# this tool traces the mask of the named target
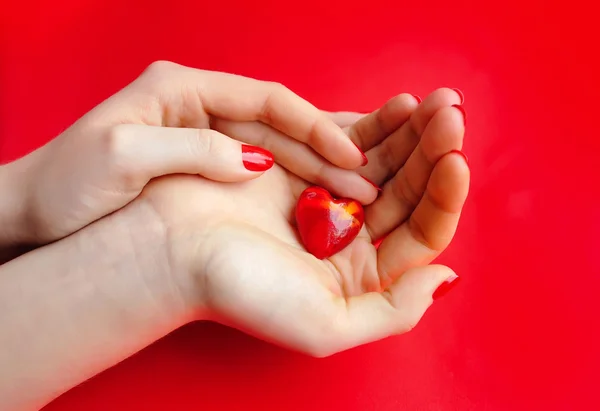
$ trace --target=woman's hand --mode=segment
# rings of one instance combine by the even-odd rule
[[[169,177],[150,183],[136,204],[152,208],[176,245],[170,248],[170,255],[179,256],[180,266],[189,266],[198,296],[198,316],[227,324],[269,341],[316,356],[323,356],[409,330],[415,326],[430,304],[436,288],[456,280],[457,276],[447,266],[427,265],[444,250],[454,235],[469,187],[469,169],[461,150],[464,131],[464,113],[458,95],[450,89],[439,89],[416,108],[417,103],[411,95],[401,95],[391,100],[379,110],[363,118],[347,129],[351,139],[366,152],[371,162],[360,172],[383,187],[380,197],[365,209],[365,226],[357,238],[344,250],[328,259],[319,260],[307,253],[299,241],[293,217],[297,198],[309,183],[277,165],[258,179],[234,185],[225,185],[193,177]],[[257,123],[236,124],[220,122],[219,128],[243,141],[269,137],[275,132]],[[386,235],[377,251],[371,242]]]
[[[379,198],[366,208],[366,224],[356,241],[329,259],[319,260],[307,253],[299,242],[292,215],[298,196],[309,183],[277,165],[258,179],[229,185],[191,176],[169,176],[150,182],[137,200],[69,237],[40,248],[0,266],[0,396],[6,409],[37,409],[66,390],[113,365],[184,324],[197,319],[216,320],[269,341],[315,356],[324,356],[395,334],[403,333],[416,325],[439,285],[457,279],[449,268],[429,264],[452,239],[468,189],[469,170],[462,156],[451,152],[462,147],[463,121],[461,111],[450,106],[460,99],[451,89],[434,91],[419,107],[412,96],[400,95],[346,129],[354,142],[365,149],[372,162],[361,171],[384,187]],[[256,124],[250,123],[235,130],[249,135],[257,129]],[[371,241],[389,232],[377,251]]]
[[[0,170],[0,188],[10,187],[11,192],[1,194],[11,199],[10,209],[20,213],[4,218],[17,226],[5,231],[10,234],[0,239],[0,246],[24,244],[40,245],[59,239],[124,206],[134,199],[151,179],[162,175],[180,173],[201,175],[208,179],[221,182],[241,182],[258,177],[273,164],[271,154],[252,146],[245,145],[226,136],[215,125],[222,121],[238,124],[256,122],[281,133],[268,140],[276,161],[311,182],[322,184],[333,191],[352,196],[366,204],[376,199],[376,191],[353,170],[365,163],[364,155],[328,116],[281,85],[223,73],[202,71],[166,62],[158,62],[153,64],[135,81],[88,113],[58,137],[42,148]],[[326,170],[324,179],[311,171],[315,166]],[[5,213],[0,206],[0,218]]]

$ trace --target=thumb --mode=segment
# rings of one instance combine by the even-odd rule
[[[334,352],[339,351],[381,339],[389,336],[402,334],[409,331],[415,327],[433,301],[449,290],[450,286],[456,284],[459,277],[448,267],[441,265],[430,265],[409,269],[386,290],[382,293],[373,292],[353,297],[347,300],[346,306],[347,312],[347,322],[343,328],[343,334],[339,340],[343,347],[335,347]]]
[[[244,144],[216,131],[209,129],[177,128],[161,127],[131,124],[119,125],[114,134],[119,148],[117,152],[122,164],[129,168],[132,175],[143,177],[147,181],[153,178],[170,174],[198,174],[208,179],[221,182],[239,182],[254,179],[272,167],[274,163],[273,155],[268,151],[256,146]]]

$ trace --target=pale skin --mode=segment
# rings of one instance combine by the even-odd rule
[[[186,72],[185,92],[169,98],[130,100],[145,93],[132,86],[88,114],[56,140],[68,141],[77,132],[77,148],[88,167],[65,155],[63,163],[49,161],[43,150],[59,155],[61,145],[54,143],[8,167],[35,171],[49,191],[12,197],[39,204],[29,209],[6,203],[3,210],[27,209],[37,224],[6,229],[5,245],[18,238],[39,244],[60,240],[0,265],[0,396],[8,410],[37,409],[70,388],[126,358],[180,326],[195,320],[217,321],[279,345],[320,357],[408,331],[415,326],[431,303],[436,288],[455,275],[449,267],[429,264],[445,249],[453,237],[468,190],[470,169],[461,155],[450,151],[463,148],[464,115],[452,105],[460,103],[460,97],[450,89],[437,89],[420,104],[409,94],[398,95],[372,114],[324,113],[290,95],[300,106],[301,118],[288,118],[290,100],[276,100],[268,116],[263,115],[271,94],[255,84],[246,97],[236,83],[238,100],[233,99],[225,81],[219,92],[186,101],[190,93],[206,93],[197,71]],[[318,260],[304,250],[294,228],[293,211],[298,195],[314,182],[340,195],[352,196],[365,204],[366,220],[362,232],[346,249],[326,260]],[[167,166],[157,154],[169,149],[160,138],[203,138],[193,130],[148,126],[212,128],[222,133],[226,151],[240,142],[262,146],[274,152],[277,164],[264,173],[247,174],[235,161],[197,151],[202,163],[175,153]],[[139,167],[123,180],[89,168],[98,148],[87,148],[104,137],[84,139],[98,129],[106,130],[124,122],[130,124],[118,128],[122,140],[135,142],[134,154],[122,156]],[[57,203],[49,216],[39,211],[58,189],[69,202]],[[178,67],[162,64],[154,82],[167,81]],[[91,195],[79,202],[81,192],[96,193],[97,186],[106,187],[98,197]],[[350,140],[366,153],[370,163],[361,168],[362,156]],[[381,194],[359,176],[365,176],[383,188]],[[154,138],[145,152],[139,147],[146,137]],[[0,174],[0,188],[15,186]],[[57,185],[65,175],[72,179],[69,187]],[[377,251],[372,241],[388,234]],[[204,166],[208,160],[217,165],[209,171]],[[203,101],[203,107],[189,105],[189,101]],[[78,165],[81,174],[66,171]],[[23,214],[13,221],[27,221]],[[210,143],[208,148],[224,147]]]

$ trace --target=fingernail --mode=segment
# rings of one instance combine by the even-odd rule
[[[468,158],[466,154],[460,150],[451,150],[451,153],[455,153],[461,155],[465,160],[468,165],[469,161]]]
[[[453,274],[453,275],[444,281],[436,290],[433,294],[432,299],[436,300],[440,298],[446,294],[458,283],[460,278],[455,274]]]
[[[413,96],[417,101],[420,104],[422,102],[422,98],[421,97],[417,95],[413,95]]]
[[[368,159],[365,153],[353,142],[353,143],[355,146],[359,151],[361,155],[363,160],[362,165],[363,166],[367,165],[368,161]]]
[[[463,115],[463,121],[465,128],[466,126],[466,116],[467,118],[466,112],[463,106],[461,105],[456,104],[451,106],[454,107],[460,110]]]
[[[464,96],[463,92],[460,89],[456,88],[452,88],[452,90],[456,92],[459,96],[461,101],[460,103],[461,105],[463,104],[465,99]]]
[[[364,180],[373,186],[373,187],[379,191],[383,191],[382,190],[380,187],[370,180],[363,176],[361,176]]]
[[[274,159],[272,153],[262,148],[250,145],[242,144],[242,158],[244,167],[249,171],[260,172],[266,171],[272,167],[274,163]]]

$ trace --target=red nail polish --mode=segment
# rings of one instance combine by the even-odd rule
[[[463,115],[463,118],[464,126],[466,126],[466,119],[467,117],[466,112],[463,106],[461,105],[455,105],[457,104],[451,106],[454,107],[460,110]]]
[[[249,171],[260,172],[266,171],[272,167],[274,163],[274,159],[272,153],[262,148],[250,145],[242,144],[242,158],[244,167]]]
[[[453,274],[453,275],[444,281],[436,290],[433,294],[432,299],[436,300],[448,293],[458,282],[460,278],[455,274]]]
[[[381,188],[373,182],[365,177],[363,176],[361,176],[361,177],[375,188],[379,191],[382,191],[382,188]]]
[[[461,106],[463,104],[465,99],[464,96],[463,92],[460,89],[456,88],[452,88],[452,90],[456,92],[459,95],[461,103],[460,101]]]
[[[422,98],[421,97],[417,95],[413,95],[413,96],[417,101],[420,104],[422,102]]]
[[[451,153],[455,153],[461,155],[465,160],[468,165],[469,161],[468,158],[466,154],[460,150],[458,150],[454,149],[456,150],[451,150]]]
[[[365,153],[353,142],[353,143],[357,149],[358,149],[362,156],[363,162],[362,161],[362,166],[363,166],[367,165],[368,161],[368,159]]]

